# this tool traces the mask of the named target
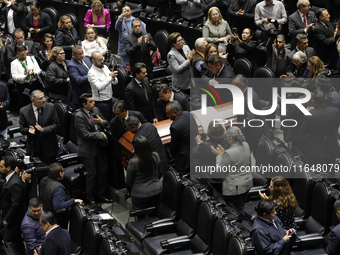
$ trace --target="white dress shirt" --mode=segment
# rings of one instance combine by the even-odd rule
[[[11,62],[11,71],[13,80],[18,83],[22,84],[27,83],[31,81],[31,82],[37,79],[36,77],[35,77],[29,81],[30,80],[25,79],[26,76],[24,67],[22,65],[18,59],[16,59]],[[27,64],[27,68],[28,70],[33,69],[35,74],[37,74],[37,75],[41,73],[41,70],[37,62],[34,57],[30,56],[26,57]]]

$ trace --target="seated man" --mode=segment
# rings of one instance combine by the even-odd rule
[[[277,204],[273,201],[267,200],[261,200],[256,209],[257,215],[254,221],[250,235],[252,243],[254,244],[256,253],[257,255],[278,254],[283,255],[290,254],[290,251],[293,244],[293,239],[291,239],[294,234],[290,234],[295,231],[293,228],[288,230],[283,229],[281,220],[276,216],[275,205]]]
[[[48,172],[48,176],[44,177],[40,182],[39,187],[40,200],[41,199],[44,206],[45,210],[53,213],[56,217],[59,225],[63,228],[67,229],[68,222],[69,218],[68,211],[69,208],[76,203],[82,204],[84,202],[80,199],[75,199],[71,198],[68,192],[64,186],[60,182],[64,177],[64,171],[62,165],[59,163],[54,163],[50,165]]]
[[[45,239],[45,234],[43,230],[41,229],[39,220],[41,215],[44,213],[41,201],[37,198],[32,198],[29,202],[28,206],[28,210],[25,215],[21,224],[21,231],[23,235],[24,239],[26,243],[26,255],[33,255],[35,249],[39,249]]]
[[[293,62],[292,69],[287,72],[287,75],[290,76],[300,77],[307,78],[308,76],[308,69],[307,58],[306,54],[300,51],[298,51],[292,56]],[[280,78],[286,78],[287,76],[282,74]]]
[[[163,120],[168,119],[167,115],[166,114],[166,106],[168,102],[172,102],[173,100],[177,100],[180,104],[181,106],[184,111],[190,111],[190,107],[189,102],[186,96],[185,96],[180,93],[176,92],[172,92],[167,84],[163,84],[157,89],[159,97],[157,100],[157,116],[159,121]]]

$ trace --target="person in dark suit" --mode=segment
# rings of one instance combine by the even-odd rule
[[[210,72],[209,71],[206,77],[206,75],[202,75],[202,78],[208,78],[219,79],[223,79],[235,77],[235,75],[233,71],[231,66],[223,61],[221,57],[218,55],[211,55],[207,60],[208,65]]]
[[[180,93],[176,92],[172,92],[167,84],[163,84],[157,89],[159,97],[157,100],[157,116],[159,121],[163,120],[168,119],[167,115],[166,114],[166,107],[167,103],[172,101],[175,100],[179,102],[181,106],[181,108],[185,111],[190,111],[190,107],[189,102],[186,96],[185,96]]]
[[[26,6],[24,4],[21,0],[3,0],[6,5],[5,7],[1,9],[1,12],[4,13],[6,18],[5,25],[4,33],[13,35],[16,28],[19,28],[24,29],[26,24],[25,15],[26,17],[27,10]]]
[[[292,59],[293,55],[297,52],[300,51],[306,54],[307,60],[312,57],[316,55],[315,54],[314,48],[310,47],[309,46],[309,40],[307,35],[303,33],[296,35],[296,46],[290,53],[289,57]]]
[[[91,88],[90,84],[88,80],[88,70],[92,67],[92,63],[90,59],[86,57],[84,57],[84,53],[81,45],[75,45],[72,49],[72,57],[67,66],[67,71],[70,78],[72,86],[71,91],[71,101],[75,106],[80,107],[79,102],[79,97],[84,93],[91,93]]]
[[[132,144],[133,144],[136,139],[141,136],[142,136],[146,137],[150,144],[151,150],[157,152],[161,160],[160,175],[163,175],[168,169],[168,159],[163,145],[160,137],[155,126],[148,122],[141,124],[138,118],[134,116],[129,116],[126,122],[127,130],[136,135],[133,137]]]
[[[53,25],[50,16],[46,13],[40,11],[40,3],[38,2],[33,2],[30,4],[30,8],[31,12],[26,16],[26,24],[25,28],[26,32],[30,32],[34,41],[40,42],[42,38],[45,33],[53,33]],[[38,24],[34,24],[36,20]]]
[[[190,112],[182,111],[181,106],[178,101],[174,100],[174,101],[168,103],[166,107],[166,112],[169,119],[173,120],[173,121],[170,127],[171,140],[170,147],[171,154],[175,161],[175,167],[178,172],[184,173],[188,173],[190,170],[190,144],[191,142],[195,143],[195,138],[198,134],[198,128],[196,122]]]
[[[340,121],[339,116],[339,110],[334,107],[330,107],[325,104],[325,97],[324,93],[320,90],[315,90],[312,96],[312,100],[315,108],[308,107],[307,110],[309,110],[311,114],[306,116],[305,117],[302,129],[307,136],[306,142],[307,144],[307,150],[306,154],[307,162],[305,163],[314,164],[334,164],[338,149],[338,130]]]
[[[1,216],[1,227],[0,234],[5,242],[11,242],[17,253],[18,254],[24,254],[25,252],[24,246],[22,241],[20,228],[21,222],[25,213],[25,205],[24,196],[25,190],[24,183],[14,170],[16,166],[16,160],[11,156],[5,156],[0,162],[0,172],[6,181],[1,192],[0,199],[0,207],[2,211]]]
[[[84,200],[71,198],[69,193],[61,182],[64,177],[64,169],[60,163],[53,163],[49,166],[48,175],[42,178],[39,184],[39,190],[40,198],[44,206],[45,210],[53,213],[57,219],[58,224],[63,228],[67,230],[71,206],[72,207],[75,203],[82,204]]]
[[[33,103],[21,108],[19,114],[19,121],[20,131],[23,135],[27,135],[27,155],[31,155],[39,157],[44,163],[49,164],[55,162],[58,146],[56,132],[60,125],[57,113],[53,104],[47,103],[43,92],[39,90],[34,90],[30,95],[31,102]]]
[[[328,255],[335,255],[340,254],[340,224],[339,224],[333,228],[332,229],[329,235],[328,244],[326,251]],[[339,221],[340,219],[340,201],[339,198],[336,202],[335,200],[334,207],[335,213]]]
[[[236,27],[238,32],[240,32],[244,30],[244,29],[248,27],[255,31],[256,28],[254,23],[254,19],[255,7],[258,1],[254,0],[234,0],[236,1],[231,1],[230,6],[227,13],[230,17],[225,17],[225,19],[230,18],[232,27]]]
[[[71,255],[71,239],[69,234],[67,230],[60,228],[57,224],[56,218],[54,216],[52,212],[47,212],[40,216],[40,224],[42,228],[46,234],[46,238],[41,247],[39,253],[35,250],[33,255]]]
[[[131,68],[136,62],[141,62],[145,63],[147,70],[149,78],[151,79],[153,78],[152,74],[153,68],[152,59],[151,61],[150,51],[156,51],[157,47],[153,40],[152,36],[148,33],[142,33],[142,24],[140,19],[137,18],[132,21],[131,26],[133,31],[134,32],[125,37],[125,51],[129,57],[129,61]]]
[[[9,106],[11,101],[10,99],[8,90],[7,85],[1,82],[0,83],[0,135],[2,135],[7,141],[7,129],[8,119],[6,110],[7,110]]]
[[[118,142],[125,132],[127,132],[126,121],[129,116],[133,116],[137,117],[142,124],[146,123],[147,121],[141,113],[137,111],[128,110],[127,105],[123,102],[116,102],[113,106],[113,112],[115,116],[110,122],[111,132],[112,136],[112,140],[110,143],[113,154],[115,158],[114,162],[116,167],[114,168],[113,177],[114,187],[118,189],[123,188],[124,183],[125,181],[123,165],[121,164],[122,160],[122,148]]]
[[[14,42],[8,45],[7,50],[7,58],[9,63],[11,63],[15,58],[16,60],[17,56],[15,50],[17,44],[21,44],[28,47],[29,55],[33,56],[37,58],[38,58],[38,52],[35,46],[34,47],[34,42],[26,40],[25,39],[25,35],[24,31],[20,28],[17,28],[14,32]]]
[[[302,33],[308,35],[309,39],[312,39],[312,32],[316,19],[314,11],[310,11],[311,5],[309,0],[299,0],[297,3],[297,10],[288,17],[288,21],[289,37],[290,35],[292,39],[291,42],[291,50],[294,50],[296,46],[296,35]]]
[[[338,30],[339,26],[337,25],[335,29],[330,21],[330,16],[327,9],[322,8],[322,9],[317,10],[316,14],[317,20],[313,32],[314,43],[316,55],[320,58],[328,69],[331,69],[336,67],[339,57],[337,50],[336,42],[338,37]]]
[[[132,70],[134,78],[126,87],[124,93],[124,98],[129,110],[136,110],[140,111],[145,118],[150,122],[157,122],[157,115],[156,111],[155,102],[152,97],[151,88],[150,84],[147,78],[147,66],[143,63],[135,63]]]
[[[109,124],[103,117],[100,111],[95,107],[95,103],[91,94],[82,94],[79,99],[79,102],[83,108],[78,109],[75,115],[75,123],[74,123],[77,135],[78,149],[78,155],[88,172],[86,180],[86,198],[91,205],[95,204],[95,199],[99,202],[107,203],[112,201],[104,196],[106,188],[107,164],[107,159],[106,152],[108,143],[108,139],[105,133],[109,126]]]

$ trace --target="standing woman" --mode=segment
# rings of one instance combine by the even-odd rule
[[[135,209],[141,209],[155,206],[159,205],[162,188],[162,184],[159,179],[160,169],[160,160],[159,156],[157,152],[152,152],[150,146],[149,141],[143,136],[139,136],[135,141],[133,145],[135,150],[133,158],[129,162],[127,170],[127,174],[126,181],[131,194],[132,204]]]
[[[193,75],[191,67],[191,61],[196,51],[190,49],[187,45],[184,45],[184,40],[179,32],[175,32],[170,34],[168,38],[169,42],[172,47],[167,56],[167,59],[171,69],[172,73],[172,84],[175,88],[179,89],[186,94],[190,95],[190,85],[191,83],[190,78],[193,78]]]
[[[4,0],[5,7],[1,9],[1,13],[5,15],[5,26],[4,33],[13,35],[15,30],[15,29],[20,28],[25,31],[26,23],[26,19],[27,9],[25,5],[22,1],[23,0]]]
[[[26,32],[30,32],[34,41],[40,42],[42,38],[45,33],[51,33],[53,27],[52,22],[48,14],[44,13],[45,12],[40,12],[40,6],[39,2],[32,2],[30,6],[31,11],[26,17],[26,29],[25,27]]]
[[[66,15],[65,15],[60,18],[60,19],[58,23],[58,28],[56,31],[55,36],[58,47],[59,46],[63,47],[65,51],[66,55],[66,59],[70,60],[72,56],[72,46],[80,43],[80,38],[78,33],[76,29],[73,27],[72,22],[70,17]]]
[[[88,57],[91,57],[91,54],[95,51],[97,51],[103,54],[104,56],[107,51],[107,47],[100,37],[99,38],[96,29],[92,26],[90,25],[85,28],[85,40],[82,41],[82,47],[84,51],[84,55]]]
[[[49,33],[47,33],[43,35],[41,43],[41,49],[39,52],[38,59],[39,57],[39,64],[42,70],[45,71],[46,71],[47,67],[51,62],[51,54],[52,48],[56,46],[56,41],[53,35]]]
[[[226,136],[227,140],[230,145],[230,148],[226,150],[219,144],[216,148],[212,147],[212,151],[216,156],[216,165],[223,166],[231,167],[235,167],[236,171],[232,173],[228,173],[222,184],[222,194],[224,195],[226,202],[232,202],[242,213],[250,188],[254,187],[253,186],[253,180],[251,172],[241,171],[242,167],[250,167],[250,150],[249,146],[247,142],[245,142],[245,137],[239,128],[235,126],[233,126],[227,129]]]
[[[208,12],[208,16],[207,20],[204,24],[202,32],[203,37],[207,40],[208,43],[216,43],[214,44],[226,43],[230,38],[232,34],[230,27],[227,21],[224,20],[219,9],[216,7],[211,7]]]
[[[70,79],[67,72],[67,63],[65,60],[65,50],[61,47],[57,46],[52,49],[51,56],[52,62],[47,68],[46,73],[45,80],[47,84],[47,88],[50,98],[57,100],[62,100],[67,103],[71,102],[70,101],[70,92],[71,88]]]
[[[91,8],[87,12],[84,19],[84,28],[88,25],[106,25],[107,31],[108,32],[110,28],[111,24],[110,11],[109,9],[105,9],[104,10],[103,5],[100,0],[96,0],[92,3]]]

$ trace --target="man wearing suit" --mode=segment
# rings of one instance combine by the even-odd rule
[[[339,224],[333,228],[330,233],[328,241],[328,245],[326,249],[327,254],[330,255],[336,255],[340,254],[340,224]],[[334,204],[334,208],[336,216],[337,216],[338,220],[340,220],[340,200],[337,200]]]
[[[307,136],[306,142],[307,144],[307,150],[306,154],[307,162],[305,163],[314,164],[334,164],[337,152],[338,146],[338,129],[340,121],[339,118],[339,110],[334,107],[330,107],[325,104],[325,98],[324,93],[320,90],[315,90],[312,97],[312,100],[314,104],[314,108],[306,108],[310,111],[311,115],[306,115],[304,121],[303,126],[303,130]]]
[[[133,144],[138,137],[142,136],[146,137],[150,144],[151,150],[157,152],[159,155],[161,161],[161,165],[160,170],[161,171],[160,175],[163,175],[168,169],[168,159],[163,145],[160,137],[155,126],[148,122],[141,124],[138,118],[134,116],[130,116],[127,120],[126,124],[128,131],[129,131],[135,135],[132,141]]]
[[[336,43],[338,36],[338,24],[335,29],[335,31],[330,21],[330,16],[327,9],[322,8],[322,9],[317,10],[316,15],[317,19],[314,29],[313,33],[315,50],[316,54],[323,62],[328,69],[331,69],[336,67],[339,56],[337,52],[337,47]]]
[[[49,164],[55,162],[58,146],[56,132],[60,124],[54,105],[46,102],[45,97],[43,92],[39,90],[34,90],[29,97],[33,103],[21,108],[19,114],[19,122],[20,130],[23,135],[27,135],[27,154],[39,157],[44,163]]]
[[[254,0],[237,0],[235,1],[231,1],[230,6],[227,13],[229,15],[223,18],[227,21],[227,17],[231,19],[231,26],[233,27],[237,27],[237,30],[240,34],[245,28],[249,28],[253,30],[251,31],[255,31],[254,17],[255,7],[258,1]]]
[[[7,110],[9,106],[11,101],[10,99],[8,90],[7,85],[1,82],[0,83],[0,135],[2,135],[7,141],[7,127],[8,121],[7,114],[6,110]]]
[[[164,84],[158,88],[158,93],[159,97],[157,100],[157,113],[158,119],[159,121],[163,120],[168,119],[167,115],[166,114],[166,106],[168,102],[172,102],[174,100],[178,101],[180,103],[181,107],[184,111],[190,111],[190,107],[189,102],[186,96],[184,96],[180,93],[176,92],[172,92],[167,84]]]
[[[41,247],[39,253],[35,250],[33,255],[71,255],[71,241],[70,236],[67,230],[60,228],[57,224],[56,218],[54,216],[52,212],[47,212],[40,216],[40,223],[41,227],[46,234],[46,238]]]
[[[205,57],[204,56],[207,43],[207,41],[205,38],[201,37],[201,38],[196,39],[195,44],[195,53],[192,59],[192,66],[194,78],[200,78],[202,69],[201,66],[205,61]]]
[[[207,61],[209,69],[211,73],[212,74],[208,73],[208,78],[218,79],[222,79],[235,77],[234,73],[231,66],[228,64],[224,63],[221,57],[217,55],[213,55],[209,57]]]
[[[171,139],[170,149],[172,157],[175,159],[175,167],[178,172],[184,173],[188,173],[190,170],[190,142],[195,142],[194,138],[198,135],[198,128],[196,122],[190,112],[182,111],[181,106],[178,101],[174,100],[174,101],[168,103],[166,107],[166,112],[169,119],[173,120],[173,121],[170,127]]]
[[[1,192],[0,200],[1,210],[2,210],[1,217],[1,229],[0,234],[2,238],[5,242],[10,242],[15,249],[18,254],[24,254],[25,252],[24,246],[21,237],[21,233],[20,228],[21,222],[25,213],[24,190],[25,189],[23,181],[21,179],[14,170],[16,166],[16,160],[11,156],[5,156],[0,162],[0,172],[6,181]]]
[[[33,56],[37,58],[38,57],[38,53],[33,41],[29,41],[25,40],[25,36],[24,32],[21,28],[17,28],[14,32],[14,39],[15,41],[8,45],[7,50],[7,58],[9,63],[11,63],[15,58],[16,60],[17,56],[15,52],[15,48],[17,44],[21,44],[28,47],[29,55]]]
[[[6,5],[6,7],[2,8],[1,12],[6,14],[4,15],[7,19],[5,22],[5,26],[4,33],[13,35],[16,28],[19,28],[24,29],[26,24],[26,21],[27,9],[23,2],[17,3],[16,1],[10,0],[3,0]],[[8,19],[8,18],[10,14],[13,18],[12,20]],[[10,24],[11,21],[13,21],[13,24]]]
[[[118,142],[118,140],[122,137],[124,133],[128,131],[126,126],[126,122],[129,116],[133,116],[137,117],[142,124],[146,123],[147,121],[141,113],[137,111],[128,110],[127,105],[123,102],[116,102],[113,107],[113,112],[115,116],[110,122],[112,138],[111,147],[112,151],[115,156],[116,168],[114,170],[114,187],[118,189],[122,188],[125,181],[124,174],[123,165],[121,164],[122,160],[122,149]]]
[[[79,102],[79,97],[84,93],[91,93],[91,88],[90,84],[88,80],[88,70],[92,67],[92,63],[89,58],[85,57],[84,59],[84,53],[81,45],[76,45],[72,47],[72,57],[67,66],[67,71],[69,76],[71,80],[72,87],[71,94],[71,100],[74,105],[80,107]]]
[[[150,51],[157,51],[157,46],[154,42],[152,36],[148,33],[142,33],[142,23],[140,19],[137,18],[132,21],[131,25],[133,32],[129,35],[125,37],[125,50],[129,58],[130,67],[131,66],[138,62],[142,62],[145,63],[147,70],[149,78],[152,79],[153,77],[152,73],[153,69],[153,66],[150,54]]]
[[[125,102],[129,110],[137,110],[142,113],[143,116],[150,122],[157,122],[157,116],[155,104],[151,91],[151,87],[149,82],[147,78],[147,69],[145,63],[135,63],[132,70],[134,78],[126,87],[124,92],[124,96]]]
[[[307,59],[307,61],[310,57],[315,56],[315,53],[314,48],[308,46],[309,44],[309,40],[307,34],[302,33],[296,35],[296,46],[290,53],[289,57],[292,59],[293,55],[297,52],[300,51],[304,53],[306,55]]]
[[[293,13],[288,17],[288,21],[289,35],[290,35],[292,39],[291,44],[291,50],[294,50],[296,45],[296,35],[302,33],[307,35],[307,33],[310,40],[312,37],[312,30],[316,20],[314,12],[310,11],[311,5],[309,0],[299,0],[297,3],[297,11]]]
[[[75,115],[75,127],[77,135],[78,149],[78,154],[88,173],[86,180],[86,198],[91,205],[95,204],[95,199],[99,202],[107,203],[112,201],[103,196],[106,190],[107,174],[107,159],[106,152],[108,143],[108,139],[104,131],[106,131],[109,127],[109,123],[104,119],[99,109],[95,107],[95,103],[91,94],[82,94],[79,99],[79,102],[83,108],[78,109]]]

